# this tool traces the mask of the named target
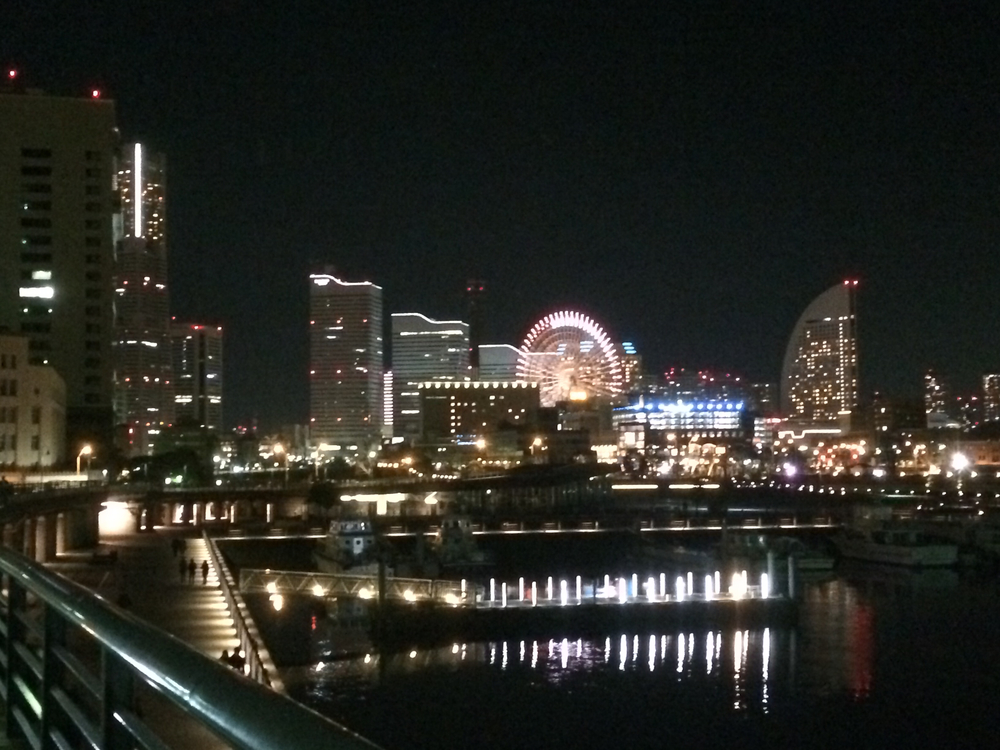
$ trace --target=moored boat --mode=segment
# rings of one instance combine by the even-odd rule
[[[905,525],[884,524],[849,528],[833,539],[842,557],[869,562],[914,567],[946,567],[955,565],[958,560],[958,545],[936,540],[918,529]]]

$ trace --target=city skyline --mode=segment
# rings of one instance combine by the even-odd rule
[[[957,394],[980,390],[983,375],[1000,369],[1000,312],[990,299],[1000,273],[991,259],[1000,233],[995,206],[998,67],[990,32],[998,12],[985,2],[945,7],[767,11],[707,5],[696,10],[644,6],[643,12],[581,5],[571,14],[553,6],[505,5],[498,13],[454,5],[438,15],[413,9],[323,10],[313,14],[259,9],[236,2],[207,4],[191,18],[174,10],[149,11],[137,19],[95,9],[72,9],[47,24],[38,7],[15,9],[0,54],[31,85],[55,94],[99,91],[115,102],[122,137],[166,154],[171,166],[171,294],[175,316],[220,322],[227,328],[227,424],[305,422],[308,411],[308,269],[314,261],[330,263],[346,278],[369,278],[384,288],[385,314],[414,310],[439,319],[464,318],[464,283],[472,277],[486,282],[484,342],[519,344],[534,319],[565,306],[593,316],[619,341],[631,341],[654,375],[671,366],[737,371],[750,381],[778,381],[784,347],[798,315],[819,292],[846,277],[859,278],[858,350],[862,400],[874,390],[918,396],[926,369],[939,370]]]

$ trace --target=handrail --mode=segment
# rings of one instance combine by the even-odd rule
[[[215,542],[203,530],[202,535],[220,584],[220,588],[237,631],[238,637],[245,652],[250,678],[278,692],[285,692],[283,682],[278,674],[266,645],[259,638],[259,632],[241,594],[236,586],[231,572]]]
[[[57,716],[46,717],[46,711],[55,711],[60,686],[49,681],[49,660],[60,651],[59,645],[47,642],[56,619],[60,628],[78,628],[99,643],[105,664],[102,716],[115,718],[120,724],[103,730],[113,732],[129,731],[136,740],[147,727],[131,730],[137,720],[130,709],[131,695],[123,696],[120,669],[139,679],[230,745],[241,750],[315,749],[372,750],[377,746],[301,704],[235,673],[230,667],[201,654],[178,639],[116,607],[77,584],[51,572],[10,549],[0,548],[0,573],[7,575],[8,595],[3,629],[7,654],[25,654],[38,647],[37,634],[21,632],[29,629],[17,604],[29,593],[45,605],[45,641],[40,662],[46,677],[40,681],[43,695],[24,696],[35,707],[40,729],[32,744],[48,747],[53,740],[41,736],[47,726],[53,732]],[[18,666],[5,659],[6,684],[23,691],[36,675],[11,673]],[[24,714],[15,712],[16,721],[8,724],[9,732],[15,724],[26,731]],[[37,669],[37,659],[24,658],[25,670]],[[7,693],[8,712],[14,699],[12,687]],[[77,726],[78,731],[86,731],[88,726]]]

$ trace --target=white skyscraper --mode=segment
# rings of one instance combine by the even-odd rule
[[[421,434],[420,397],[418,387],[420,383],[434,380],[449,381],[467,379],[469,367],[469,324],[456,320],[435,320],[419,313],[393,313],[392,318],[392,354],[394,389],[393,400],[393,435],[414,438]]]
[[[310,433],[324,452],[361,453],[377,446],[381,438],[382,382],[383,371],[382,288],[370,282],[346,282],[327,272],[310,274]]]

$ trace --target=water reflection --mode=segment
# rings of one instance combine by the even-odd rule
[[[702,685],[706,680],[731,691],[733,711],[744,711],[755,706],[766,713],[772,700],[771,673],[776,649],[785,649],[780,658],[787,668],[792,640],[788,631],[747,630],[664,633],[621,633],[617,638],[528,640],[454,643],[431,649],[413,649],[402,654],[382,655],[368,653],[358,657],[319,662],[310,668],[308,694],[319,698],[347,685],[444,670],[488,669],[520,680],[531,674],[531,680],[556,686],[581,675],[602,675],[609,669],[628,675],[646,674],[651,680],[666,666],[674,681],[683,684]],[[516,647],[520,656],[515,663],[508,659],[509,649]],[[723,665],[723,654],[730,654],[728,664]],[[694,664],[705,664],[704,670],[693,669]]]

